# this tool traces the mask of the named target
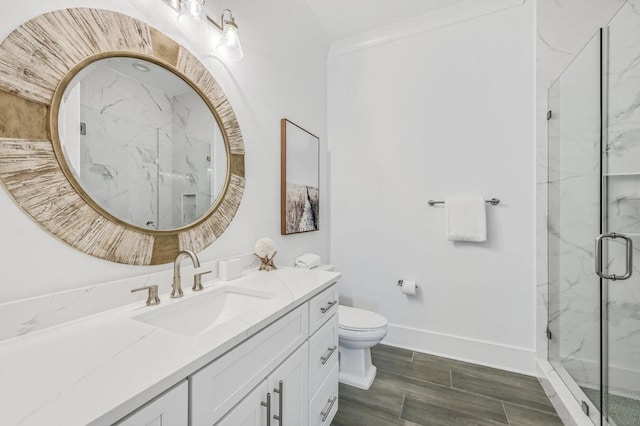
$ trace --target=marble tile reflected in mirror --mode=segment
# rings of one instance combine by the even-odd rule
[[[79,72],[66,87],[60,107],[59,120],[60,143],[70,170],[80,186],[97,205],[116,218],[134,226],[145,229],[168,230],[187,226],[203,216],[215,202],[222,190],[226,175],[226,155],[224,141],[214,114],[196,91],[182,79],[167,69],[143,59],[127,57],[110,57],[93,62]]]

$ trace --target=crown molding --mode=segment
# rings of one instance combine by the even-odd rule
[[[332,43],[329,53],[329,58],[338,57],[401,39],[452,25],[495,13],[507,9],[523,5],[526,0],[469,0],[453,6],[415,17],[341,40]]]

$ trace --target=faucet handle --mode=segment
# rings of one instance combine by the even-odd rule
[[[140,288],[132,289],[131,292],[132,293],[144,290],[148,290],[148,296],[146,301],[146,305],[149,306],[157,305],[161,302],[158,296],[158,285],[148,285],[150,286],[145,286]]]
[[[203,272],[194,274],[194,283],[192,289],[194,291],[199,291],[203,290],[202,281],[202,275],[208,274],[212,272],[213,271],[207,271]]]

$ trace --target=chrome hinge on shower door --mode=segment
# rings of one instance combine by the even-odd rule
[[[621,234],[613,233],[599,235],[596,239],[595,256],[595,268],[596,274],[602,278],[614,281],[621,280],[625,280],[631,277],[632,273],[633,253],[633,243],[630,237]],[[624,275],[607,274],[602,271],[602,244],[605,239],[623,239],[625,243],[625,257],[626,263]]]

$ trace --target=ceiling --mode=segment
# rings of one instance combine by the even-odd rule
[[[426,14],[464,2],[469,0],[395,0],[391,2],[387,0],[304,0],[309,6],[318,19],[331,41],[336,41],[417,16]]]

